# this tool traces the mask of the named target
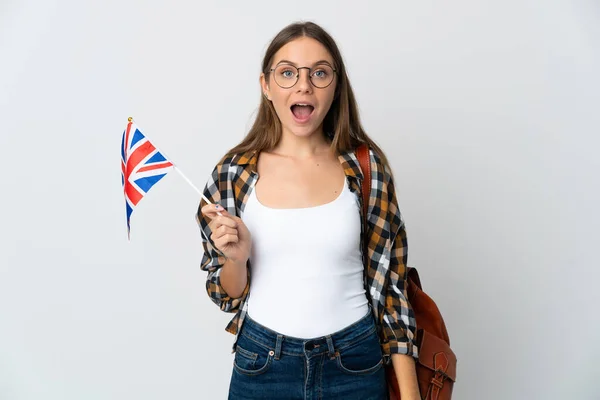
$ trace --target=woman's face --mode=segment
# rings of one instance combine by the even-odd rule
[[[322,123],[333,101],[338,78],[333,70],[334,63],[332,57],[324,46],[313,38],[303,37],[293,40],[285,45],[275,54],[270,68],[275,69],[269,73],[268,78],[261,74],[261,82],[264,94],[270,99],[282,124],[284,134],[289,133],[299,136],[309,136],[316,132],[322,133]]]

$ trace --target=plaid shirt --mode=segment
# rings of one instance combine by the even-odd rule
[[[369,200],[367,229],[368,239],[368,256],[365,260],[365,287],[380,335],[382,350],[387,362],[391,353],[398,353],[418,357],[417,345],[413,344],[416,332],[416,323],[413,311],[407,299],[407,242],[404,222],[398,207],[393,180],[390,174],[386,172],[379,156],[370,150],[372,176],[371,195]],[[242,218],[246,202],[258,178],[256,170],[258,155],[255,151],[224,158],[216,166],[204,189],[204,195],[213,203],[218,203],[230,213]],[[222,311],[236,313],[225,329],[237,337],[247,312],[247,298],[250,288],[251,266],[248,270],[248,282],[240,298],[233,298],[227,295],[220,282],[221,268],[225,262],[225,257],[214,245],[210,239],[211,231],[208,225],[210,220],[199,212],[206,202],[202,199],[197,214],[197,220],[200,226],[204,251],[201,264],[201,269],[208,272],[206,286],[208,294],[214,303],[218,305]],[[339,156],[339,160],[343,167],[351,190],[356,196],[362,218],[363,212],[361,190],[363,176],[355,152],[347,152]],[[364,225],[361,229],[361,244],[364,237]]]

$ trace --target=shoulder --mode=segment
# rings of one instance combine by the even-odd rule
[[[225,155],[219,160],[215,166],[213,171],[213,175],[218,174],[227,174],[225,177],[231,178],[231,173],[244,168],[256,162],[257,156],[257,151],[246,151],[248,152],[234,153],[229,153]]]
[[[369,147],[370,174],[373,182],[379,184],[391,182],[391,173],[389,169],[386,165],[385,157],[381,154],[379,149]],[[362,176],[364,176],[364,172],[359,160],[358,151],[358,146],[357,148],[341,152],[340,157],[343,167],[346,171],[347,174]]]
[[[231,213],[235,215],[236,203],[236,196],[241,192],[238,190],[234,190],[234,185],[245,189],[247,186],[244,181],[249,180],[251,175],[247,169],[252,167],[252,163],[256,163],[256,151],[241,153],[229,153],[225,155],[217,162],[204,187],[203,196],[211,202],[214,203],[218,202]],[[205,203],[204,197],[199,204],[201,208]]]
[[[376,180],[387,185],[392,181],[392,176],[390,168],[387,164],[385,160],[385,156],[379,152],[382,151],[370,147],[369,153],[371,162],[372,179]]]

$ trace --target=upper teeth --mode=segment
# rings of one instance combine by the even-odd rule
[[[296,105],[301,106],[308,106],[308,104],[301,103],[297,103]]]

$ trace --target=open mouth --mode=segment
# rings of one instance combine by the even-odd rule
[[[305,122],[309,120],[314,110],[314,106],[306,103],[296,103],[290,107],[293,115],[297,121],[301,122]]]

